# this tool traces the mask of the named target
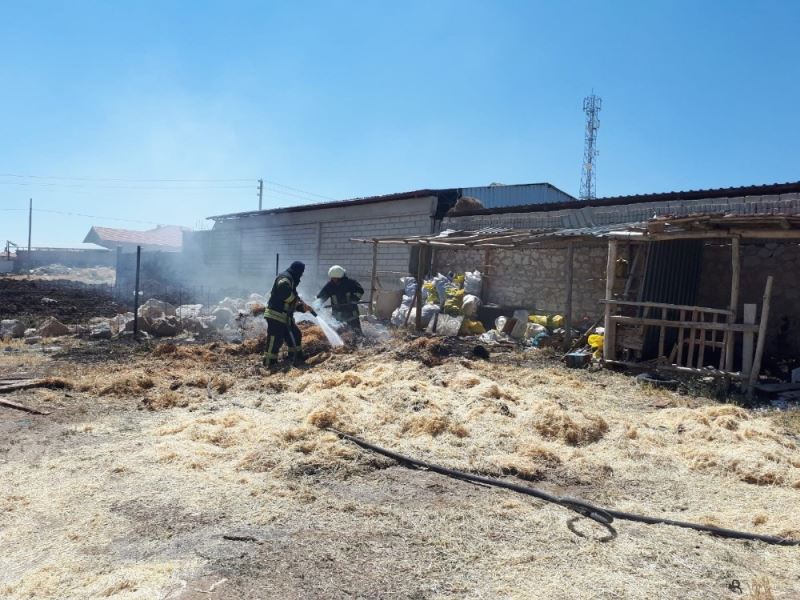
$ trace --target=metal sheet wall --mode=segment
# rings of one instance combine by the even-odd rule
[[[646,270],[641,297],[641,301],[686,305],[695,305],[702,260],[704,241],[700,240],[679,240],[673,241],[654,242],[650,244],[646,265]],[[653,358],[658,354],[659,327],[647,327],[643,353],[643,359]],[[677,332],[673,329],[667,329],[666,347],[670,348],[676,341]],[[677,318],[676,314],[668,318]]]

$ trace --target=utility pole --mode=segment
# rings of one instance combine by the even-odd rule
[[[258,182],[259,183],[258,190],[259,206],[259,210],[262,210],[263,190],[263,179],[259,179]]]
[[[30,260],[31,244],[32,222],[32,197],[29,200],[29,216],[28,239],[28,257]]]
[[[138,310],[139,306],[139,296],[140,274],[141,246],[137,246],[136,257],[135,283],[134,290],[134,327],[133,336],[135,340],[138,338],[139,322]]]
[[[583,167],[580,190],[580,199],[585,200],[590,200],[596,197],[595,157],[599,154],[596,148],[597,133],[600,125],[598,114],[601,109],[602,103],[601,98],[593,93],[584,99],[583,105],[583,109],[586,115],[585,143]]]

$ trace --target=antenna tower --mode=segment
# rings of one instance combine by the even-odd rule
[[[602,99],[593,93],[589,96],[584,98],[583,109],[586,115],[585,143],[583,165],[580,189],[580,198],[583,200],[588,200],[596,198],[595,160],[599,153],[596,148],[597,133],[599,128],[600,123],[598,115],[602,105]]]

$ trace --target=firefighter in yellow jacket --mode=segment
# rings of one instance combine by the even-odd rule
[[[298,297],[297,288],[305,268],[304,262],[294,261],[287,270],[279,274],[275,279],[264,314],[268,327],[267,345],[263,360],[265,366],[272,367],[276,365],[281,347],[286,342],[289,357],[295,365],[302,365],[305,361],[302,349],[302,338],[301,333],[294,320],[294,312],[310,312],[316,316],[315,312]]]

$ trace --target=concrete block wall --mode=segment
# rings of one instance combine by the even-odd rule
[[[189,275],[222,289],[236,289],[267,292],[275,273],[275,255],[280,253],[280,269],[284,270],[294,259],[306,263],[306,272],[300,289],[306,297],[315,294],[327,279],[327,269],[334,264],[340,264],[368,289],[372,267],[372,244],[353,242],[350,238],[365,238],[429,234],[432,230],[432,219],[436,206],[436,197],[423,197],[361,205],[337,206],[312,210],[257,214],[218,222],[212,230],[191,235],[186,241],[184,254],[193,256],[195,267]],[[409,248],[404,246],[380,246],[378,252],[378,271],[393,271],[380,277],[394,279],[408,273]]]
[[[796,242],[766,241],[741,241],[740,300],[737,313],[740,321],[744,303],[757,304],[760,316],[764,288],[768,274],[774,278],[766,348],[768,353],[800,354],[800,245]],[[729,242],[709,242],[704,246],[703,266],[700,279],[697,302],[703,306],[726,308],[730,300],[731,270],[731,248]]]
[[[557,246],[514,250],[437,249],[434,258],[434,269],[439,272],[475,270],[486,272],[483,301],[504,306],[522,307],[543,312],[564,314],[566,307],[566,244]],[[594,320],[603,312],[599,301],[604,297],[607,246],[603,241],[595,244],[583,244],[575,247],[573,267],[573,318],[577,321],[584,317]]]
[[[346,268],[351,276],[360,280],[365,287],[371,276],[372,262],[372,244],[350,242],[351,238],[362,238],[420,235],[431,232],[431,219],[429,214],[412,215],[322,223],[322,230],[319,257],[319,269],[318,278],[322,280],[326,279],[328,266],[339,263]],[[410,251],[409,247],[396,245],[379,245],[377,269],[389,275],[388,271],[395,272],[391,274],[400,277],[399,273],[408,274],[409,259]]]

